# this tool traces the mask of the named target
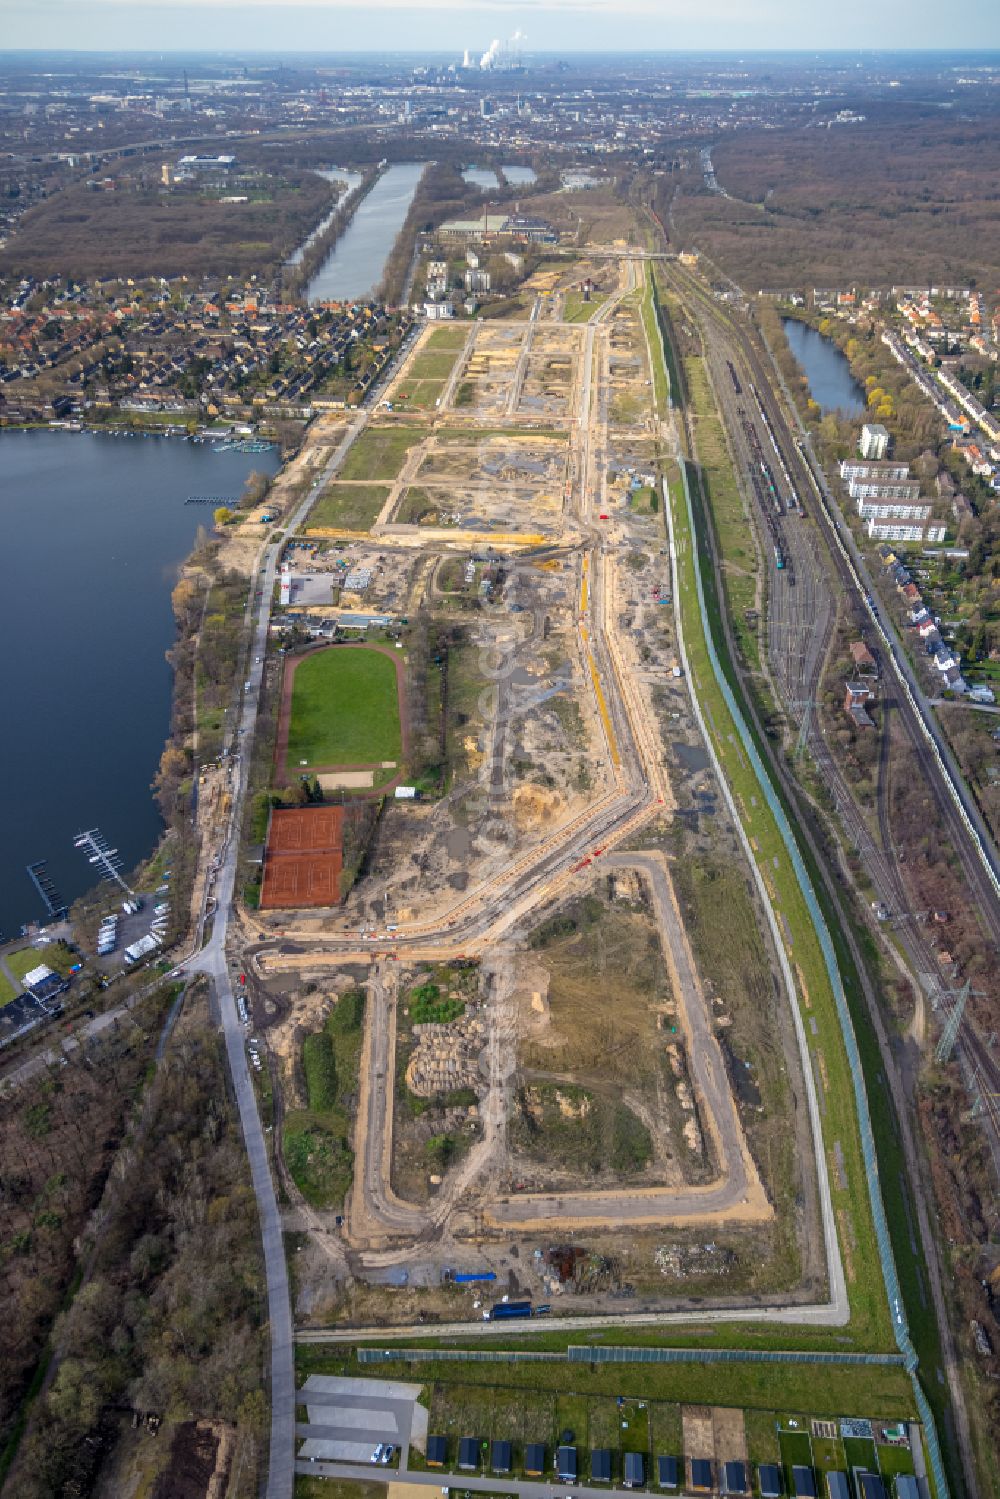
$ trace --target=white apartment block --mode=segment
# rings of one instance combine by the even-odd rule
[[[861,456],[866,459],[880,460],[884,458],[888,450],[889,436],[887,429],[880,424],[863,424],[859,445]]]
[[[840,462],[839,471],[842,478],[846,480],[857,479],[886,482],[907,479],[909,475],[909,464],[904,462],[883,462],[847,459]]]
[[[862,520],[897,520],[921,525],[928,520],[931,514],[931,502],[912,503],[881,497],[877,499],[858,498],[857,511]]]
[[[899,480],[887,482],[858,479],[853,479],[848,482],[848,494],[856,501],[880,500],[902,502],[912,504],[918,501],[920,493],[920,484],[918,480]]]
[[[935,523],[927,525],[909,521],[877,519],[873,517],[868,522],[867,531],[870,538],[885,541],[943,543],[946,535],[946,528],[943,524]]]

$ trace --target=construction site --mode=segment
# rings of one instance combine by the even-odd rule
[[[284,865],[309,834],[297,825],[265,859],[274,911],[245,912],[248,999],[285,1111],[283,1179],[303,1234],[296,1266],[302,1320],[480,1319],[477,1293],[455,1273],[494,1275],[507,1292],[593,1311],[741,1296],[814,1303],[830,1280],[808,1096],[791,996],[691,701],[677,630],[661,477],[667,442],[652,413],[641,264],[623,259],[606,289],[586,302],[573,286],[537,294],[529,319],[424,331],[344,460],[327,470],[287,555],[292,613],[323,629],[366,619],[395,636],[411,731],[399,774],[415,794],[385,796],[359,879],[342,906],[304,899],[298,911]],[[348,1071],[341,1056],[343,996],[364,995]],[[330,1044],[336,1085],[317,1083],[315,1051]],[[436,390],[417,415],[412,397],[429,380]],[[363,515],[351,489],[379,487]],[[718,899],[725,900],[727,934],[718,932]]]

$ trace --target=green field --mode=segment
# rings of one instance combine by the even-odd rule
[[[2,971],[0,971],[0,1007],[4,1006],[16,997],[16,992]]]
[[[30,947],[21,949],[7,955],[6,964],[10,971],[17,979],[22,980],[27,973],[44,962],[43,956],[35,949]]]
[[[559,1360],[499,1365],[399,1360],[377,1365],[377,1377],[432,1383],[436,1399],[439,1391],[451,1410],[475,1407],[491,1398],[520,1410],[534,1411],[540,1399],[570,1396],[585,1403],[588,1419],[610,1443],[604,1396],[633,1398],[650,1402],[654,1440],[665,1444],[660,1450],[679,1450],[673,1403],[724,1405],[760,1413],[758,1419],[765,1431],[774,1432],[775,1411],[790,1410],[830,1418],[856,1414],[881,1419],[912,1419],[916,1414],[910,1378],[900,1367],[767,1364],[644,1364],[586,1365]],[[299,1344],[296,1349],[296,1365],[299,1376],[318,1373],[374,1376],[371,1365],[359,1365],[350,1348]],[[567,1335],[576,1342],[580,1333]]]
[[[300,767],[362,765],[401,760],[402,742],[395,661],[377,649],[334,647],[310,654],[298,663],[294,678],[286,765],[291,775]]]
[[[565,297],[562,321],[568,323],[585,322],[590,320],[607,299],[607,293],[593,292],[589,302],[585,302],[581,291],[574,290],[567,293]]]
[[[304,529],[317,528],[345,529],[367,532],[375,521],[389,494],[389,486],[378,484],[333,482],[325,488],[307,516]]]
[[[468,328],[462,324],[450,327],[443,327],[435,329],[431,332],[423,346],[423,350],[459,350],[463,347],[468,335]]]
[[[407,409],[430,410],[440,398],[445,388],[445,380],[437,378],[408,378],[394,388],[394,402],[399,403]]]
[[[432,351],[424,350],[417,354],[407,371],[407,378],[418,380],[446,379],[451,373],[457,358],[457,351]]]
[[[370,426],[361,435],[348,452],[339,476],[343,480],[385,481],[397,478],[409,449],[426,437],[424,428],[401,426]]]

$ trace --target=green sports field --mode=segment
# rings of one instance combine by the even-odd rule
[[[350,647],[333,647],[313,653],[300,661],[295,670],[291,701],[286,766],[289,776],[304,768],[376,764],[401,759],[402,741],[395,661],[380,650]]]

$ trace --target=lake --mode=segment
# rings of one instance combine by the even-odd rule
[[[502,164],[501,169],[511,186],[533,184],[537,179],[537,175],[531,166]]]
[[[343,183],[346,191],[340,195],[330,212],[324,217],[303,243],[295,251],[289,259],[289,264],[295,265],[301,262],[304,252],[326,229],[332,221],[345,199],[363,180],[362,174],[336,167],[318,171],[317,175],[330,182]]]
[[[811,396],[819,405],[824,415],[837,410],[852,416],[861,415],[866,409],[864,388],[853,378],[848,361],[834,342],[810,326],[792,318],[783,318],[783,327],[791,350],[807,378]]]
[[[385,171],[357,208],[351,222],[308,287],[308,300],[313,301],[361,299],[371,292],[381,279],[383,269],[408,212],[426,163],[405,163],[391,166]]]
[[[7,560],[0,592],[0,689],[4,726],[0,788],[0,932],[15,936],[22,923],[45,915],[24,866],[44,858],[57,889],[67,904],[95,883],[91,869],[71,844],[75,833],[97,825],[131,868],[151,852],[162,828],[150,788],[170,726],[172,675],[164,654],[176,640],[170,593],[200,524],[211,525],[212,505],[185,505],[189,493],[239,494],[250,471],[276,472],[279,454],[213,453],[211,446],[165,437],[132,438],[48,431],[0,433],[0,517]]]
[[[477,185],[486,192],[495,192],[499,185],[496,173],[493,169],[482,168],[471,166],[462,170],[462,177],[468,183]]]

